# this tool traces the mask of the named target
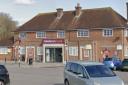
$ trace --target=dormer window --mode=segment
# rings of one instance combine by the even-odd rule
[[[36,38],[45,38],[46,36],[46,32],[36,32]]]

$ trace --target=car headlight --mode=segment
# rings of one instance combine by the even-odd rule
[[[94,82],[94,85],[100,85],[100,83],[96,82]]]

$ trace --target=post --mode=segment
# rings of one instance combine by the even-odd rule
[[[6,63],[6,55],[5,57],[5,65]]]
[[[20,46],[18,47],[19,53],[19,61],[18,59],[19,69],[20,67]]]
[[[19,48],[18,46],[19,58],[18,62],[19,64],[19,69],[20,67],[21,61],[20,60],[21,56],[20,58],[20,48],[21,40],[19,38]]]

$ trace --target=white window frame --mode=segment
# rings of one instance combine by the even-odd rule
[[[46,38],[46,32],[38,32],[40,31],[36,32],[36,38]],[[40,33],[42,35],[37,34]]]
[[[128,37],[128,28],[124,30],[124,34],[125,32],[124,36],[127,37]]]
[[[43,47],[39,46],[38,48],[37,46],[37,55],[43,55]]]
[[[25,47],[21,47],[20,45],[20,53],[21,55],[26,54],[26,48]]]
[[[0,54],[8,54],[8,47],[0,47]]]
[[[86,49],[84,49],[84,57],[90,57],[91,59],[92,54],[92,50]]]
[[[77,37],[89,37],[89,30],[87,29],[83,29],[85,30],[77,30]]]
[[[103,37],[112,37],[113,35],[113,29],[103,29]],[[105,32],[106,31],[108,32]]]
[[[65,38],[65,31],[57,31],[57,38]]]
[[[23,39],[26,38],[26,32],[20,32],[19,34],[19,38]]]
[[[73,46],[69,46],[69,56],[78,56],[78,47]]]
[[[125,58],[128,58],[128,46],[126,46],[125,49],[124,53],[126,54],[124,54]]]

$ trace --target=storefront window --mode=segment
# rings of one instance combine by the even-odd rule
[[[20,47],[20,54],[26,54],[26,51],[25,47]]]
[[[125,50],[125,57],[128,58],[128,47],[126,47]]]
[[[72,56],[78,56],[78,47],[69,47],[69,55]]]
[[[37,47],[37,55],[43,55],[43,48],[41,47]]]
[[[8,54],[8,48],[4,47],[0,47],[0,54]]]

